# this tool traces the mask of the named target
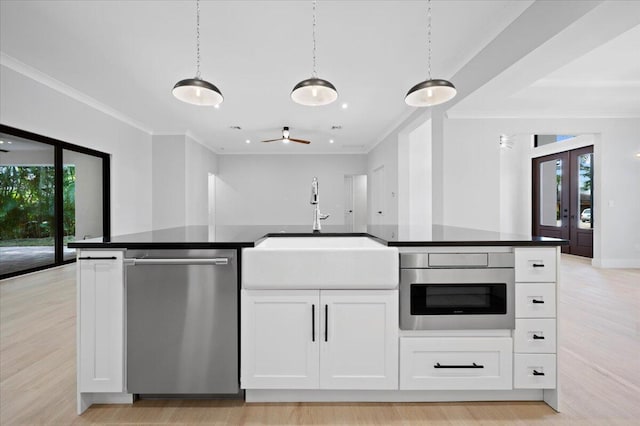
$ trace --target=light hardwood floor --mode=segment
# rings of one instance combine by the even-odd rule
[[[95,405],[80,417],[75,415],[75,265],[3,281],[0,285],[0,425],[69,424],[168,424],[263,425],[498,425],[566,424],[571,425],[640,425],[640,270],[605,270],[592,268],[587,260],[563,254],[561,270],[562,280],[559,299],[560,335],[559,347],[562,412],[556,413],[542,402],[430,403],[335,403],[249,404],[233,401],[140,401],[132,405]]]

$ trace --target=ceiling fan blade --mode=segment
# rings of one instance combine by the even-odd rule
[[[278,139],[266,140],[260,142],[271,142],[282,141],[282,138],[280,138]]]
[[[289,140],[294,142],[306,144],[310,144],[312,142],[305,140],[290,138],[289,138]]]

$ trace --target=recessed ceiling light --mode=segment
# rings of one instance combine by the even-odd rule
[[[220,108],[220,104],[218,104],[214,105],[215,110],[216,109],[219,109]]]
[[[251,142],[248,138],[245,142],[248,144],[252,143]]]
[[[330,144],[333,144],[334,142],[333,138],[332,140],[331,138],[329,141]]]
[[[346,109],[348,108],[348,104],[346,103],[344,103],[341,105],[342,109]]]

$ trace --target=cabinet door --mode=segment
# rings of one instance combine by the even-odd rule
[[[124,322],[124,283],[122,251],[84,251],[79,254],[78,267],[78,355],[79,371],[78,384],[80,392],[122,392],[124,380],[123,346],[124,338],[123,326]]]
[[[320,293],[321,311],[321,334],[320,389],[398,389],[398,291],[323,290]]]
[[[282,290],[243,290],[241,294],[242,302],[241,337],[241,387],[247,389],[312,389],[318,387],[319,361],[319,292],[315,290],[294,291]]]

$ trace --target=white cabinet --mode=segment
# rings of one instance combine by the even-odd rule
[[[433,337],[402,337],[400,348],[401,355],[400,390],[467,390],[512,389],[512,339],[507,337],[502,338],[464,337],[460,338],[450,337],[437,338]]]
[[[517,247],[515,250],[515,282],[556,282],[556,247]]]
[[[78,254],[78,384],[79,392],[123,392],[124,374],[124,283],[122,251],[83,251]]]
[[[321,336],[320,388],[327,389],[398,389],[398,295],[396,291],[322,290],[320,294],[321,314],[325,335]]]
[[[514,388],[523,388],[552,389],[556,387],[556,354],[515,354],[514,359]]]
[[[241,351],[241,387],[259,389],[313,389],[319,386],[319,352],[318,348],[319,324],[319,303],[317,290],[256,290],[242,292]]]
[[[398,293],[393,290],[242,290],[241,347],[241,388],[249,389],[397,389],[398,343]]]
[[[519,247],[515,249],[516,304],[516,327],[513,333],[514,345],[514,389],[557,389],[557,378],[556,374],[557,364],[557,325],[556,321],[557,311],[557,263],[559,247]],[[545,392],[545,400],[557,409],[557,392],[552,399],[548,399]]]

